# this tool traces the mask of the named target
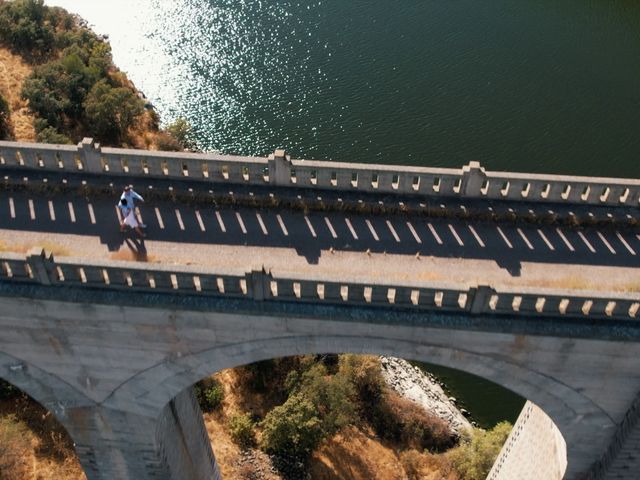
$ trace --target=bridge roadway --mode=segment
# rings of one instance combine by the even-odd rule
[[[584,479],[606,451],[622,421],[634,428],[636,418],[625,422],[640,390],[640,334],[632,321],[524,318],[484,315],[472,317],[436,311],[432,314],[369,306],[292,304],[231,299],[174,297],[150,292],[135,293],[38,286],[0,281],[0,375],[31,394],[54,412],[71,434],[88,479],[176,479],[189,469],[188,478],[214,478],[218,472],[189,388],[196,380],[221,369],[271,357],[305,353],[343,351],[381,353],[434,362],[468,371],[501,384],[534,401],[556,424],[566,442],[567,480]],[[273,208],[227,207],[152,199],[139,207],[149,235],[144,239],[118,233],[117,197],[90,190],[86,195],[50,195],[38,188],[24,190],[7,188],[0,192],[0,248],[21,253],[38,244],[54,250],[57,256],[181,264],[247,269],[263,265],[282,275],[415,284],[428,280],[474,284],[631,292],[640,289],[640,231],[627,228],[571,228],[564,226],[391,215],[356,214],[329,210],[310,212]],[[559,444],[554,465],[563,470],[564,445]],[[622,459],[622,469],[638,464],[634,459]],[[146,178],[141,194],[156,181]],[[437,200],[457,205],[461,200]],[[521,478],[536,478],[534,471]]]
[[[147,225],[147,239],[140,239],[132,232],[121,234],[118,229],[117,195],[53,196],[36,192],[5,192],[0,193],[0,246],[7,250],[26,251],[30,246],[44,245],[58,254],[80,257],[231,267],[244,271],[252,266],[264,265],[283,275],[304,271],[327,275],[343,275],[346,261],[351,276],[413,282],[423,280],[457,281],[478,284],[616,291],[636,291],[640,285],[640,230],[608,228],[574,228],[552,225],[533,225],[411,216],[353,214],[333,211],[307,213],[276,208],[264,209],[200,206],[161,200],[139,204],[140,217]]]

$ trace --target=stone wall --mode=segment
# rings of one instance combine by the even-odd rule
[[[224,155],[212,153],[178,153],[101,147],[86,137],[78,146],[41,144],[0,141],[0,166],[17,166],[38,170],[101,173],[121,176],[167,178],[188,178],[214,183],[290,186],[318,189],[412,195],[497,199],[516,201],[550,202],[581,205],[640,206],[640,180],[486,171],[477,161],[458,169],[379,165],[289,159],[284,150],[277,150],[267,158]]]
[[[566,443],[554,422],[536,405],[530,401],[527,401],[512,430],[501,450],[486,480],[562,480],[567,466]]]

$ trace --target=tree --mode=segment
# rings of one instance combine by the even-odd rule
[[[492,429],[487,431],[479,429],[474,430],[471,436],[464,439],[459,447],[448,452],[453,468],[457,471],[461,478],[468,480],[484,480],[488,474],[497,456],[512,428],[511,424],[507,422],[500,422]]]
[[[166,127],[165,131],[178,141],[183,148],[190,149],[195,148],[195,142],[193,136],[193,131],[191,126],[187,120],[179,116],[175,121]]]
[[[339,370],[335,375],[328,375],[325,366],[317,363],[302,374],[297,388],[293,390],[294,394],[302,395],[306,398],[317,408],[321,421],[322,432],[325,437],[332,435],[343,427],[351,423],[355,416],[355,409],[353,401],[356,397],[354,388],[349,377]]]
[[[132,126],[137,117],[143,113],[143,103],[131,90],[120,87],[114,88],[105,80],[101,80],[93,86],[86,99],[84,104],[88,130],[92,135],[103,143],[120,143],[121,139],[125,137],[128,130]]]
[[[322,423],[313,404],[301,395],[294,395],[289,397],[283,405],[276,407],[269,412],[261,423],[262,429],[261,447],[269,454],[303,461],[307,459],[322,439]]]
[[[17,0],[10,2],[0,3],[0,41],[15,51],[33,60],[43,59],[51,55],[53,46],[55,42],[55,31],[50,21],[48,8],[44,4],[43,0]]]
[[[63,113],[69,108],[69,101],[68,97],[61,95],[58,86],[58,80],[63,75],[59,65],[46,65],[46,66],[38,68],[24,81],[21,94],[23,99],[28,100],[30,110],[40,117],[46,120],[49,125],[56,127],[62,126],[64,121]]]
[[[0,140],[8,139],[11,135],[10,116],[10,112],[8,103],[4,97],[0,94]]]

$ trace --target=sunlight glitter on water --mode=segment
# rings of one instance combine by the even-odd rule
[[[265,155],[282,146],[298,158],[458,167],[474,159],[491,169],[617,176],[640,176],[637,158],[640,154],[640,87],[640,4],[570,1],[557,3],[526,0],[393,2],[389,1],[185,0],[102,1],[98,0],[46,0],[49,5],[59,5],[86,18],[95,31],[109,34],[115,62],[152,101],[165,124],[182,115],[194,126],[200,148],[228,153]]]

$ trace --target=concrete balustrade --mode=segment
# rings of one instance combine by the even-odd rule
[[[102,147],[86,137],[78,146],[42,144],[0,141],[0,165],[27,168],[37,170],[99,173],[133,177],[186,178],[218,183],[287,186],[346,191],[372,192],[449,197],[498,199],[502,200],[614,206],[619,205],[638,207],[640,203],[640,180],[505,172],[487,172],[477,161],[458,169],[397,166],[302,160],[291,159],[284,150],[277,150],[267,158],[259,157],[223,155],[214,153],[164,152]]]
[[[561,316],[603,319],[640,319],[640,294],[604,294],[597,292],[529,288],[496,290],[488,286],[469,287],[465,285],[425,283],[413,285],[391,285],[358,281],[315,278],[279,278],[261,268],[256,268],[249,272],[225,271],[207,272],[188,266],[179,267],[116,261],[94,262],[72,258],[54,259],[52,255],[47,256],[42,249],[34,248],[25,255],[0,252],[0,280],[7,281],[134,291],[236,297],[264,301],[323,302],[345,304],[368,304],[386,307],[395,305],[402,308],[469,312],[476,314],[493,314]]]

